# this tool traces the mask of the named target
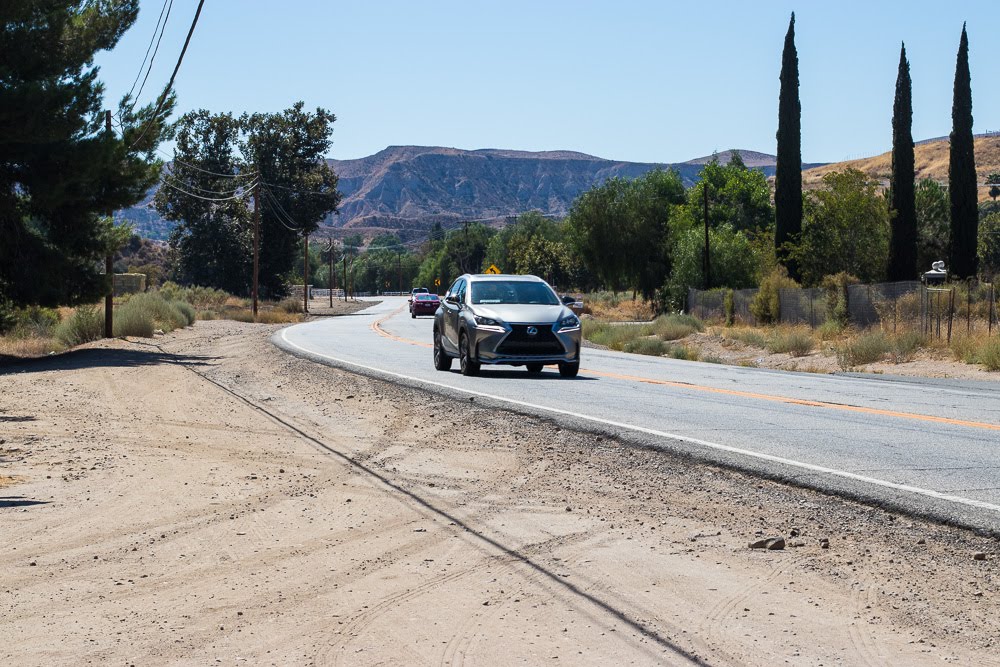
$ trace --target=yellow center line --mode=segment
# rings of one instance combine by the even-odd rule
[[[751,392],[721,388],[684,382],[663,380],[581,368],[580,373],[588,375],[641,383],[766,401],[874,415],[961,426],[986,430],[1000,431],[1000,425],[988,423],[874,408],[822,401],[794,398]],[[397,342],[428,348],[433,348],[432,344],[413,340],[391,334],[382,328],[382,323],[402,312],[405,306],[401,307],[372,323],[371,330],[379,335]]]

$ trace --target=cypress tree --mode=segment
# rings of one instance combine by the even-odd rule
[[[950,139],[949,188],[951,211],[951,233],[950,272],[962,279],[974,277],[977,271],[978,207],[978,196],[974,152],[971,79],[968,61],[968,40],[965,25],[963,24],[955,75],[953,105],[953,128]]]
[[[892,167],[890,187],[890,208],[892,216],[887,278],[892,281],[911,280],[916,277],[917,231],[915,201],[914,145],[912,135],[912,112],[911,79],[904,44],[901,49],[893,110],[892,126],[893,130]]]
[[[778,261],[787,268],[790,277],[799,280],[798,264],[791,255],[789,246],[797,242],[801,229],[803,212],[801,170],[801,109],[799,97],[798,59],[794,41],[794,29],[795,17],[792,13],[784,44],[780,81],[775,184],[775,199],[776,221],[775,244]]]

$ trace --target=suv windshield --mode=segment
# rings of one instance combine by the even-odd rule
[[[471,304],[528,304],[559,305],[560,301],[552,290],[543,282],[486,280],[473,282],[471,286]]]

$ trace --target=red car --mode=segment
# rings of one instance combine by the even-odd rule
[[[409,310],[412,318],[416,318],[419,315],[434,315],[440,305],[440,301],[438,295],[434,294],[414,294],[409,305]]]

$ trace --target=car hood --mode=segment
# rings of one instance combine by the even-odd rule
[[[563,305],[498,304],[495,305],[477,305],[472,307],[474,314],[510,323],[522,323],[553,324],[573,313]]]

